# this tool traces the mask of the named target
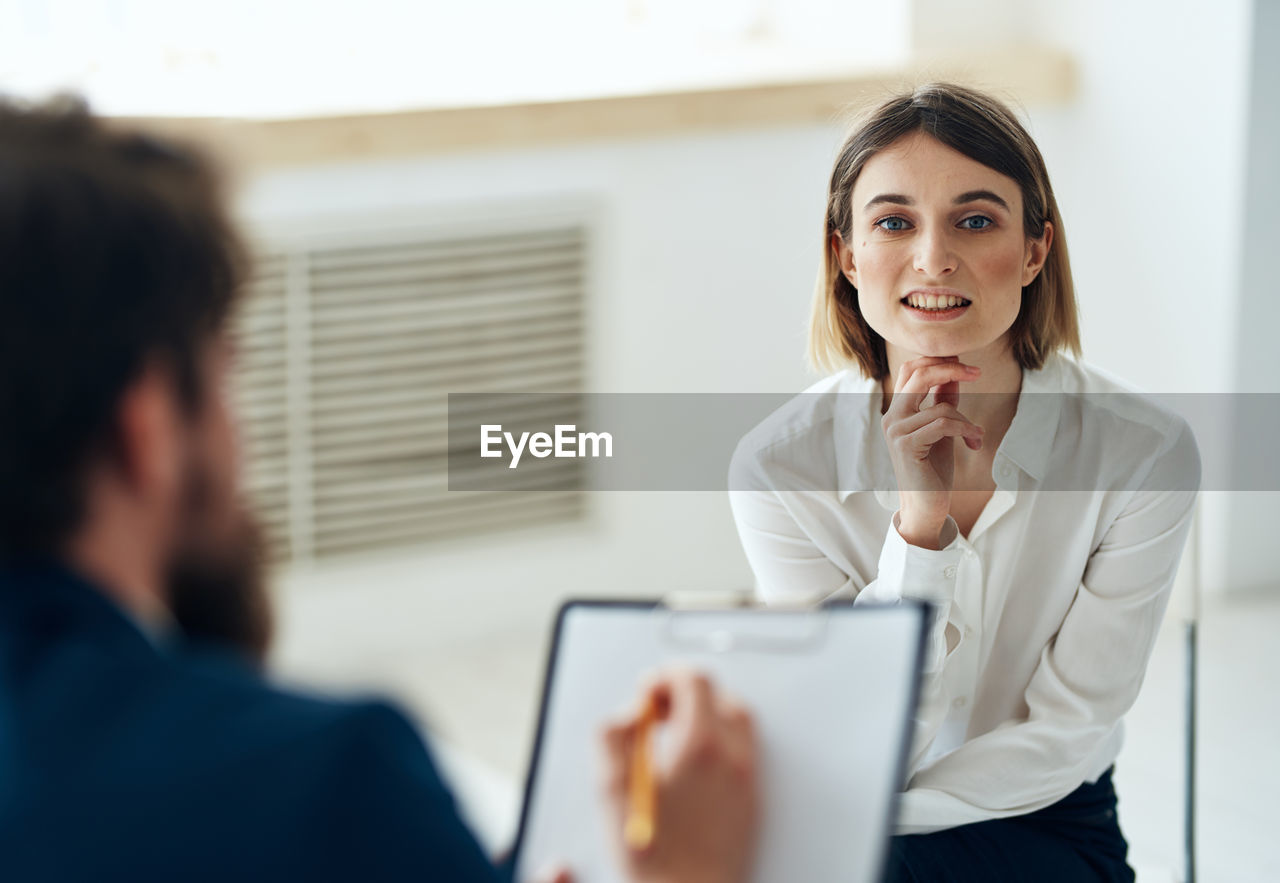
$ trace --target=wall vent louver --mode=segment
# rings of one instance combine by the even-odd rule
[[[537,493],[448,492],[448,392],[556,392],[564,395],[536,400],[546,412],[534,418],[548,424],[581,422],[585,367],[584,316],[587,252],[587,224],[559,221],[441,233],[390,230],[259,245],[261,254],[239,320],[236,382],[246,457],[246,489],[266,525],[276,560],[304,562],[352,552],[419,544],[449,537],[580,518],[585,510],[585,476],[579,461],[563,461],[539,470]]]

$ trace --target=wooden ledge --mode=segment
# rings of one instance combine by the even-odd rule
[[[1071,58],[1063,51],[1045,47],[1026,47],[961,59],[934,58],[892,69],[835,72],[825,77],[633,95],[609,95],[573,100],[488,106],[426,108],[401,112],[285,119],[171,118],[132,118],[119,121],[209,145],[242,174],[301,165],[350,162],[470,151],[515,149],[585,141],[810,124],[830,124],[896,90],[932,80],[950,80],[991,90],[1003,98],[1025,105],[1064,102],[1075,94],[1075,70]]]

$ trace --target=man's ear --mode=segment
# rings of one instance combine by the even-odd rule
[[[841,232],[837,231],[832,234],[830,244],[840,266],[842,273],[855,289],[858,288],[857,271],[851,249],[844,241]]]
[[[1053,239],[1054,231],[1052,224],[1046,221],[1044,225],[1044,230],[1040,237],[1028,239],[1025,251],[1025,259],[1022,277],[1022,286],[1025,287],[1031,284],[1040,272],[1049,254]]]
[[[176,492],[182,469],[182,423],[172,370],[157,360],[152,360],[122,394],[118,412],[117,435],[117,462],[121,478],[134,492],[147,496],[169,497]]]

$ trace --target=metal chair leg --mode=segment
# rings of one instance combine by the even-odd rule
[[[1197,622],[1193,620],[1186,624],[1185,634],[1186,640],[1185,654],[1186,660],[1186,730],[1185,739],[1186,749],[1184,825],[1184,855],[1186,883],[1195,883],[1196,876],[1195,847],[1196,748],[1197,694]]]

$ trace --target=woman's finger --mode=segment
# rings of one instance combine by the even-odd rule
[[[955,405],[959,403],[959,381],[948,381],[938,386],[935,391],[934,396],[935,402],[940,403],[947,403]]]
[[[886,438],[890,440],[907,436],[936,419],[947,417],[960,420],[974,428],[978,437],[984,432],[983,428],[967,418],[954,404],[942,402],[906,415],[900,419],[886,420],[885,427]]]
[[[904,438],[908,449],[918,453],[927,453],[932,446],[942,439],[946,437],[972,439],[981,442],[981,431],[974,432],[978,427],[954,418],[944,417],[933,420]]]
[[[927,394],[929,390],[947,383],[972,381],[979,376],[981,370],[974,366],[966,365],[957,361],[923,366],[912,372],[903,382],[901,392]]]
[[[900,366],[899,373],[894,389],[895,393],[901,391],[905,383],[913,373],[923,368],[935,365],[952,363],[959,364],[958,356],[948,357],[923,357],[905,362]]]
[[[958,400],[958,385],[960,382],[976,380],[978,374],[966,366],[956,362],[926,366],[913,373],[904,383],[903,388],[893,396],[887,414],[905,414],[917,411],[923,401],[933,388],[954,389],[957,393],[953,396],[942,396],[942,400]]]

